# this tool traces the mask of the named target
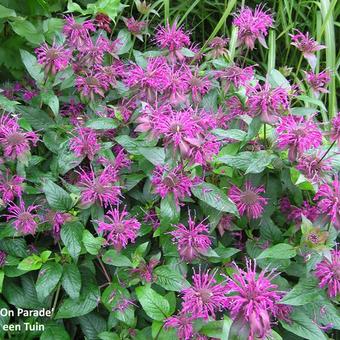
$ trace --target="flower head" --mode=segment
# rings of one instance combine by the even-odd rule
[[[338,144],[339,149],[340,147],[340,112],[338,112],[336,116],[332,119],[331,126],[330,138],[332,142],[337,142]]]
[[[243,8],[236,14],[234,19],[233,24],[238,27],[238,41],[240,45],[244,45],[251,50],[254,49],[255,41],[258,40],[265,47],[267,47],[265,40],[266,35],[268,34],[268,30],[273,24],[273,20],[272,15],[268,14],[268,11],[264,11],[263,6],[259,5],[253,10],[248,7]]]
[[[278,137],[277,144],[280,149],[284,149],[289,148],[288,158],[291,162],[296,160],[298,155],[300,155],[304,152],[312,148],[316,148],[320,146],[322,142],[322,134],[317,125],[313,122],[312,118],[305,119],[303,116],[297,116],[289,115],[281,118],[279,124],[277,128]]]
[[[170,60],[174,62],[177,59],[181,61],[184,59],[184,55],[180,51],[182,48],[190,45],[190,40],[189,36],[181,27],[177,27],[177,22],[174,22],[171,26],[169,22],[164,26],[159,26],[156,32],[155,36],[155,40],[158,46],[162,49],[169,49],[169,54]]]
[[[63,116],[70,117],[70,120],[71,124],[76,125],[81,125],[84,119],[82,115],[85,108],[85,106],[84,105],[80,103],[76,103],[74,99],[72,98],[69,103],[65,103],[61,108],[60,113]]]
[[[83,205],[93,204],[98,200],[102,206],[107,207],[111,204],[114,205],[119,203],[119,197],[121,193],[120,187],[116,185],[117,179],[113,174],[113,173],[108,165],[99,175],[95,174],[92,168],[90,172],[87,172],[81,169],[80,175],[80,179],[78,184],[81,190],[81,201]]]
[[[107,15],[103,13],[98,13],[95,18],[95,23],[97,27],[97,28],[105,30],[107,33],[111,33],[112,31],[110,26],[111,22],[111,18]]]
[[[321,45],[312,38],[309,35],[309,31],[305,34],[304,34],[298,30],[296,30],[297,34],[295,34],[291,35],[292,41],[291,45],[295,46],[296,47],[302,52],[304,57],[306,58],[312,69],[313,70],[315,69],[316,63],[316,57],[314,53],[326,47],[323,45]]]
[[[178,338],[184,340],[188,340],[192,339],[192,335],[194,334],[193,320],[194,322],[197,318],[187,314],[181,312],[177,315],[174,315],[166,319],[164,325],[166,329],[170,328],[174,328],[177,330],[177,334]]]
[[[93,160],[96,153],[100,150],[100,146],[97,140],[96,132],[90,128],[79,127],[76,131],[77,131],[77,135],[70,140],[70,149],[74,152],[77,157],[87,157],[91,160]]]
[[[93,101],[96,93],[97,94],[102,97],[104,97],[105,93],[109,88],[110,84],[107,81],[107,77],[103,73],[91,70],[93,71],[87,73],[82,76],[77,76],[75,82],[76,87],[83,97],[89,97]]]
[[[316,74],[312,72],[306,72],[306,80],[307,84],[308,84],[316,97],[318,97],[320,93],[328,93],[327,89],[326,88],[328,84],[331,80],[331,76],[329,71],[328,70],[324,70],[324,71],[317,74]]]
[[[35,49],[35,52],[37,56],[38,63],[44,65],[45,70],[45,74],[51,73],[53,75],[67,67],[72,56],[72,52],[63,46],[61,45],[57,45],[54,41],[51,47],[44,43],[40,47]]]
[[[177,245],[180,256],[184,261],[188,261],[190,262],[195,259],[201,254],[206,253],[212,243],[210,238],[208,234],[209,230],[207,225],[206,225],[201,222],[196,224],[194,220],[189,215],[188,226],[187,227],[181,223],[175,226],[177,228],[169,234],[173,235],[173,240]]]
[[[54,238],[55,242],[59,241],[60,237],[61,226],[66,222],[70,221],[73,217],[68,213],[66,213],[58,211],[49,210],[46,215],[46,221],[48,221],[52,226],[52,234]]]
[[[106,239],[107,245],[112,245],[116,250],[120,251],[121,249],[126,247],[129,242],[134,243],[141,225],[136,218],[127,218],[129,215],[124,206],[123,212],[119,212],[119,208],[111,209],[106,213],[104,217],[104,221],[98,221],[98,233],[102,233]]]
[[[131,273],[134,273],[139,275],[141,279],[142,279],[146,282],[153,282],[154,278],[155,280],[153,273],[153,269],[159,264],[159,260],[155,258],[151,258],[148,264],[146,261],[141,261],[140,265],[136,268],[131,270]]]
[[[222,56],[226,56],[227,55],[227,51],[226,47],[228,43],[229,40],[225,38],[219,37],[215,37],[210,41],[209,46],[211,49],[209,53],[212,59],[216,59]]]
[[[5,265],[6,261],[7,255],[4,251],[0,250],[0,268],[1,268]]]
[[[16,119],[11,118],[9,115],[3,115],[0,120],[0,143],[4,150],[4,155],[6,158],[13,159],[19,158],[26,155],[30,150],[30,142],[35,146],[38,141],[38,136],[33,132],[23,132],[19,126]]]
[[[290,211],[288,215],[288,219],[294,221],[299,227],[300,225],[302,220],[302,216],[304,216],[313,223],[319,216],[319,211],[317,207],[310,205],[309,201],[304,201],[300,207],[291,206]]]
[[[288,95],[287,90],[281,87],[271,88],[270,84],[267,82],[262,85],[258,84],[256,86],[248,88],[248,97],[247,104],[251,112],[255,115],[259,115],[262,121],[270,124],[275,123],[278,119],[278,115],[284,111],[288,110],[289,106],[289,99]]]
[[[232,65],[223,70],[217,71],[215,72],[215,76],[217,77],[226,83],[226,92],[232,83],[236,88],[247,85],[249,82],[254,76],[254,71],[253,66],[242,68],[236,65]]]
[[[292,307],[277,304],[285,294],[277,290],[278,286],[270,282],[276,275],[271,272],[267,275],[264,269],[258,276],[256,272],[256,262],[251,263],[251,260],[247,260],[247,266],[246,271],[240,268],[235,264],[237,271],[232,277],[227,277],[226,291],[231,294],[227,298],[227,302],[226,306],[231,312],[231,318],[241,320],[250,327],[249,339],[262,338],[269,334],[271,329],[270,322],[271,317],[279,318],[287,321]]]
[[[129,32],[137,37],[142,40],[142,33],[146,28],[147,26],[147,22],[143,21],[137,21],[133,17],[125,19],[124,18],[124,22]]]
[[[229,197],[236,205],[241,216],[246,214],[249,219],[256,219],[262,216],[263,211],[268,202],[268,200],[260,195],[260,193],[266,192],[263,186],[258,187],[254,187],[249,181],[246,181],[244,191],[240,190],[237,186],[232,186],[229,191]]]
[[[190,189],[194,183],[194,180],[190,179],[184,171],[182,165],[177,165],[175,168],[171,169],[166,165],[158,165],[153,172],[151,182],[155,188],[155,192],[160,195],[164,199],[168,194],[173,193],[176,204],[179,204],[179,200],[191,195]]]
[[[21,177],[16,175],[10,176],[10,172],[8,168],[5,174],[1,173],[0,174],[0,193],[1,193],[4,204],[8,204],[9,202],[14,201],[14,198],[17,197],[21,198],[23,187],[22,185],[25,179]]]
[[[65,17],[65,24],[63,30],[63,31],[66,36],[68,43],[72,46],[78,48],[80,48],[89,41],[90,37],[90,31],[94,32],[95,31],[95,27],[92,23],[91,21],[87,20],[81,23],[76,21],[72,15]]]
[[[328,293],[329,297],[333,298],[337,296],[340,292],[340,251],[336,250],[332,250],[330,259],[326,258],[316,265],[315,276],[320,280],[319,287],[321,288],[328,287]]]
[[[13,220],[13,225],[17,232],[21,234],[26,235],[30,234],[34,235],[38,226],[37,218],[39,219],[38,215],[33,213],[39,206],[35,205],[31,205],[26,208],[24,203],[21,199],[19,205],[17,205],[14,203],[10,203],[8,208],[9,214],[4,216],[8,217],[6,221]]]
[[[335,179],[331,185],[327,184],[322,184],[319,189],[314,198],[314,200],[318,201],[317,205],[321,213],[325,214],[330,217],[330,219],[336,229],[340,229],[340,184],[338,179]]]

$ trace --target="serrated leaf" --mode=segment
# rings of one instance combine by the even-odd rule
[[[83,226],[80,222],[68,222],[63,225],[61,231],[61,238],[67,249],[69,253],[74,260],[76,262],[81,251],[82,237],[84,227]]]
[[[226,139],[224,138],[233,139],[238,141],[242,141],[246,138],[247,134],[245,131],[237,129],[231,129],[227,130],[219,129],[215,129],[210,132],[212,133],[220,139]]]
[[[238,211],[235,205],[227,196],[223,191],[214,185],[206,182],[201,183],[193,186],[191,190],[194,196],[206,203],[210,206],[216,209],[224,212],[228,212],[237,216],[238,216]]]
[[[30,53],[24,50],[20,50],[21,57],[24,64],[28,73],[32,76],[31,77],[39,83],[42,83],[44,79],[44,74],[42,70],[42,66],[38,64],[36,57],[34,56]]]
[[[36,255],[32,255],[22,260],[18,265],[18,269],[22,270],[27,271],[37,270],[40,269],[43,263],[40,257]]]
[[[73,206],[73,201],[70,195],[62,188],[50,180],[45,180],[42,189],[46,196],[46,198],[51,208],[52,208],[59,211],[66,211],[70,210]]]
[[[288,259],[296,256],[296,251],[294,247],[292,245],[284,243],[280,243],[264,250],[258,257],[257,255],[257,259],[271,258],[272,259]]]
[[[156,276],[156,283],[162,287],[167,290],[174,291],[181,291],[182,289],[190,287],[190,285],[188,281],[183,277],[183,275],[178,272],[175,271],[172,267],[167,265],[163,265],[155,268],[154,273]]]
[[[6,7],[2,5],[0,5],[0,16],[1,20],[2,18],[15,17],[16,17],[16,12],[12,9]]]
[[[38,275],[38,278],[36,284],[36,288],[38,300],[42,301],[49,296],[57,285],[62,275],[63,271],[63,267],[59,263],[53,262],[48,262],[43,265]]]
[[[81,286],[81,276],[77,266],[74,264],[65,264],[64,266],[64,270],[62,280],[62,285],[67,294],[69,295],[71,299],[78,299],[80,294]]]
[[[141,286],[136,288],[136,293],[137,297],[143,308],[143,309],[148,316],[154,320],[161,321],[165,319],[165,318],[169,316],[170,306],[168,301],[162,296],[155,291],[149,286]]]
[[[85,229],[83,232],[83,235],[82,240],[85,247],[89,254],[90,253],[92,255],[97,255],[98,253],[105,241],[102,237],[94,237],[92,234],[92,233]]]
[[[119,267],[132,267],[132,264],[129,258],[128,257],[121,254],[115,250],[113,249],[111,249],[107,251],[102,257],[103,262],[107,264]]]
[[[176,224],[179,220],[180,214],[180,208],[176,203],[173,194],[168,194],[165,198],[161,200],[160,208],[161,220],[162,225],[164,225],[168,227],[172,224]]]
[[[149,161],[154,165],[160,165],[164,164],[165,158],[165,153],[164,148],[158,147],[139,147],[138,150],[140,153],[142,155]]]
[[[46,326],[45,324],[45,329],[41,335],[40,338],[40,340],[70,340],[70,337],[63,326],[55,324],[47,324]]]
[[[92,129],[97,130],[102,130],[113,129],[117,128],[118,125],[116,121],[111,118],[101,117],[102,118],[98,118],[90,119],[86,124],[86,126]]]

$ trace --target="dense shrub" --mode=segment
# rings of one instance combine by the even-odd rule
[[[215,36],[233,8],[233,1],[207,40],[195,42],[194,33],[179,23],[180,18],[152,23],[147,19],[156,9],[136,0],[135,6],[142,18],[120,17],[124,7],[117,1],[99,1],[86,5],[68,1],[68,11],[63,18],[36,19],[50,34],[43,43],[38,36],[26,38],[31,44],[21,46],[20,55],[28,77],[4,84],[0,103],[2,110],[0,121],[1,169],[0,184],[2,219],[0,231],[0,279],[2,290],[1,308],[33,310],[51,309],[53,316],[1,316],[1,324],[26,322],[44,324],[44,330],[22,330],[15,334],[26,338],[57,339],[251,339],[330,339],[339,328],[340,254],[336,245],[340,221],[339,153],[340,118],[333,100],[336,71],[321,63],[320,54],[335,47],[326,45],[296,25],[286,32],[290,47],[298,56],[297,62],[275,69],[275,15],[263,5],[235,7],[228,29],[229,35]],[[19,36],[17,12],[4,6],[2,16]],[[21,77],[20,68],[14,69],[8,64],[13,77]],[[55,11],[64,8],[57,1]],[[267,50],[268,60],[260,51]],[[42,1],[44,11],[48,2]]]

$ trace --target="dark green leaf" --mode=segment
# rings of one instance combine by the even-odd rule
[[[273,259],[288,259],[296,256],[296,251],[294,247],[292,245],[284,243],[281,243],[264,250],[257,258],[258,259],[270,258]]]
[[[67,211],[71,209],[73,205],[73,201],[69,194],[63,189],[52,181],[50,180],[45,180],[43,184],[43,192],[45,193],[47,201],[51,207],[52,208],[59,211]]]
[[[81,276],[77,266],[74,264],[65,264],[64,267],[64,271],[62,279],[62,285],[64,289],[70,297],[72,299],[78,299],[80,294],[81,286]]]
[[[42,301],[49,296],[57,285],[62,275],[63,271],[63,267],[59,263],[51,262],[46,262],[42,267],[38,275],[38,278],[36,284],[36,288],[38,300]]]
[[[81,246],[83,230],[84,229],[83,225],[79,222],[68,222],[63,225],[61,231],[61,238],[67,249],[69,253],[74,260],[76,262],[81,251]]]
[[[103,262],[107,264],[119,267],[130,267],[133,265],[128,257],[121,254],[115,250],[114,249],[110,249],[102,256]]]
[[[184,278],[182,274],[174,270],[171,266],[167,265],[163,265],[156,268],[155,267],[154,273],[156,276],[156,283],[162,287],[167,290],[174,291],[180,291],[185,288],[188,288],[190,285],[188,281]]]

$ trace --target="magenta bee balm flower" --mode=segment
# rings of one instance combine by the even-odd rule
[[[315,69],[317,58],[316,60],[315,52],[325,48],[327,46],[321,45],[312,38],[309,35],[309,31],[305,34],[304,34],[298,30],[296,30],[297,34],[291,35],[292,41],[291,45],[295,46],[296,47],[302,52],[304,57],[306,58],[312,69],[313,70]]]
[[[107,245],[112,245],[116,250],[120,251],[121,249],[126,247],[129,242],[134,243],[141,225],[136,218],[128,218],[128,213],[124,208],[122,212],[119,211],[119,208],[112,209],[107,212],[104,217],[104,221],[98,221],[98,233],[102,233],[106,239]]]
[[[328,297],[335,298],[340,292],[340,251],[336,250],[331,250],[331,259],[326,258],[322,261],[316,265],[315,275],[319,280],[319,287],[321,288],[328,287]]]
[[[100,150],[100,146],[97,140],[97,137],[95,131],[89,128],[85,128],[79,127],[76,131],[77,136],[73,137],[70,141],[70,149],[74,152],[77,157],[87,157],[91,160],[93,160],[96,153]]]
[[[233,186],[230,188],[228,196],[236,205],[241,216],[246,215],[248,219],[256,219],[262,216],[263,211],[268,202],[266,198],[262,197],[260,194],[266,192],[263,186],[258,187],[254,187],[249,181],[246,181],[245,186],[243,191],[238,188],[239,187]]]
[[[35,52],[37,56],[38,63],[44,65],[45,70],[45,74],[51,73],[53,75],[67,67],[72,56],[72,52],[63,46],[59,46],[54,41],[51,47],[44,43],[40,47],[35,49]]]
[[[273,26],[273,20],[272,15],[268,14],[268,11],[264,11],[263,6],[259,5],[253,10],[248,7],[243,8],[236,14],[234,19],[233,24],[238,27],[238,41],[239,45],[244,45],[248,48],[252,50],[254,49],[255,41],[259,40],[260,44],[267,48],[265,38],[268,33],[268,29]]]
[[[336,117],[333,118],[331,124],[331,128],[330,137],[332,142],[337,142],[338,144],[338,148],[340,148],[340,112],[338,112]]]
[[[208,234],[209,232],[208,226],[201,222],[196,224],[189,214],[188,227],[180,223],[181,224],[175,225],[176,229],[169,233],[173,236],[173,240],[177,245],[180,256],[182,260],[190,262],[197,258],[200,254],[204,255],[208,250],[212,242]]]
[[[306,72],[306,81],[307,83],[310,87],[316,97],[318,97],[320,93],[328,93],[327,88],[328,83],[331,81],[331,77],[330,72],[326,70],[318,74],[314,74],[313,72]]]
[[[171,328],[173,328],[177,330],[177,334],[178,338],[184,340],[191,340],[194,333],[193,320],[194,322],[197,318],[184,313],[179,313],[179,314],[171,316],[165,320],[164,326],[166,329]]]
[[[278,275],[271,272],[267,275],[265,270],[261,271],[257,276],[256,269],[256,262],[251,263],[251,260],[247,260],[247,264],[246,271],[241,269],[235,265],[237,272],[232,277],[227,277],[227,283],[225,288],[228,293],[226,308],[230,310],[232,319],[242,320],[240,321],[249,326],[250,330],[248,340],[254,340],[258,338],[263,338],[269,334],[271,330],[271,318],[277,318],[289,321],[288,316],[291,311],[291,307],[279,304],[278,303],[285,294],[277,290],[278,286],[270,282]]]
[[[215,274],[210,274],[208,271],[204,273],[201,272],[193,274],[192,279],[193,281],[192,286],[181,291],[183,301],[182,304],[182,313],[191,313],[193,317],[208,319],[210,316],[214,318],[216,312],[221,311],[226,307],[228,301],[226,296],[227,290],[225,285],[216,281]]]
[[[26,208],[24,203],[21,199],[19,205],[17,205],[14,203],[10,203],[8,208],[9,214],[4,216],[8,217],[6,221],[13,220],[13,225],[17,232],[21,234],[26,235],[30,234],[34,235],[38,226],[37,220],[39,220],[39,216],[33,213],[39,206],[35,205],[31,205]]]
[[[319,147],[322,143],[322,134],[318,127],[312,120],[312,118],[305,119],[303,116],[299,116],[287,115],[289,116],[282,117],[276,131],[277,131],[278,137],[277,144],[280,150],[281,149],[289,148],[288,157],[291,162],[296,161],[297,156],[310,149]]]
[[[113,205],[118,204],[120,200],[119,197],[121,193],[120,187],[116,185],[117,179],[113,174],[110,167],[107,167],[98,175],[95,174],[92,168],[89,173],[81,169],[80,176],[80,180],[78,184],[81,190],[81,201],[83,205],[94,204],[97,200],[102,206],[107,207],[111,204]]]
[[[331,222],[333,223],[335,228],[339,230],[340,228],[340,184],[338,179],[335,179],[331,185],[327,184],[322,184],[319,189],[314,198],[315,201],[318,201],[317,205],[321,213],[322,213],[330,217]]]
[[[163,200],[168,194],[173,193],[176,204],[179,205],[179,200],[191,195],[190,188],[194,185],[194,180],[190,179],[185,173],[183,169],[182,165],[177,165],[175,168],[171,169],[166,165],[164,166],[159,165],[154,169],[152,177],[151,182],[155,188],[155,192],[160,195]]]
[[[0,173],[0,193],[1,193],[4,204],[8,204],[9,202],[13,201],[15,197],[17,197],[21,198],[23,187],[22,185],[25,179],[21,177],[16,175],[10,176],[10,171],[7,169],[5,173],[6,174]]]
[[[67,38],[69,44],[73,46],[73,47],[80,48],[86,44],[90,38],[90,32],[95,32],[95,27],[92,23],[91,21],[87,20],[81,23],[76,21],[72,15],[65,17],[65,24],[63,30],[63,31]]]
[[[5,157],[13,160],[21,157],[26,155],[30,150],[30,143],[35,146],[38,141],[38,136],[33,132],[23,132],[19,126],[16,119],[11,118],[9,115],[3,115],[0,120],[0,143],[4,150],[4,155]]]

